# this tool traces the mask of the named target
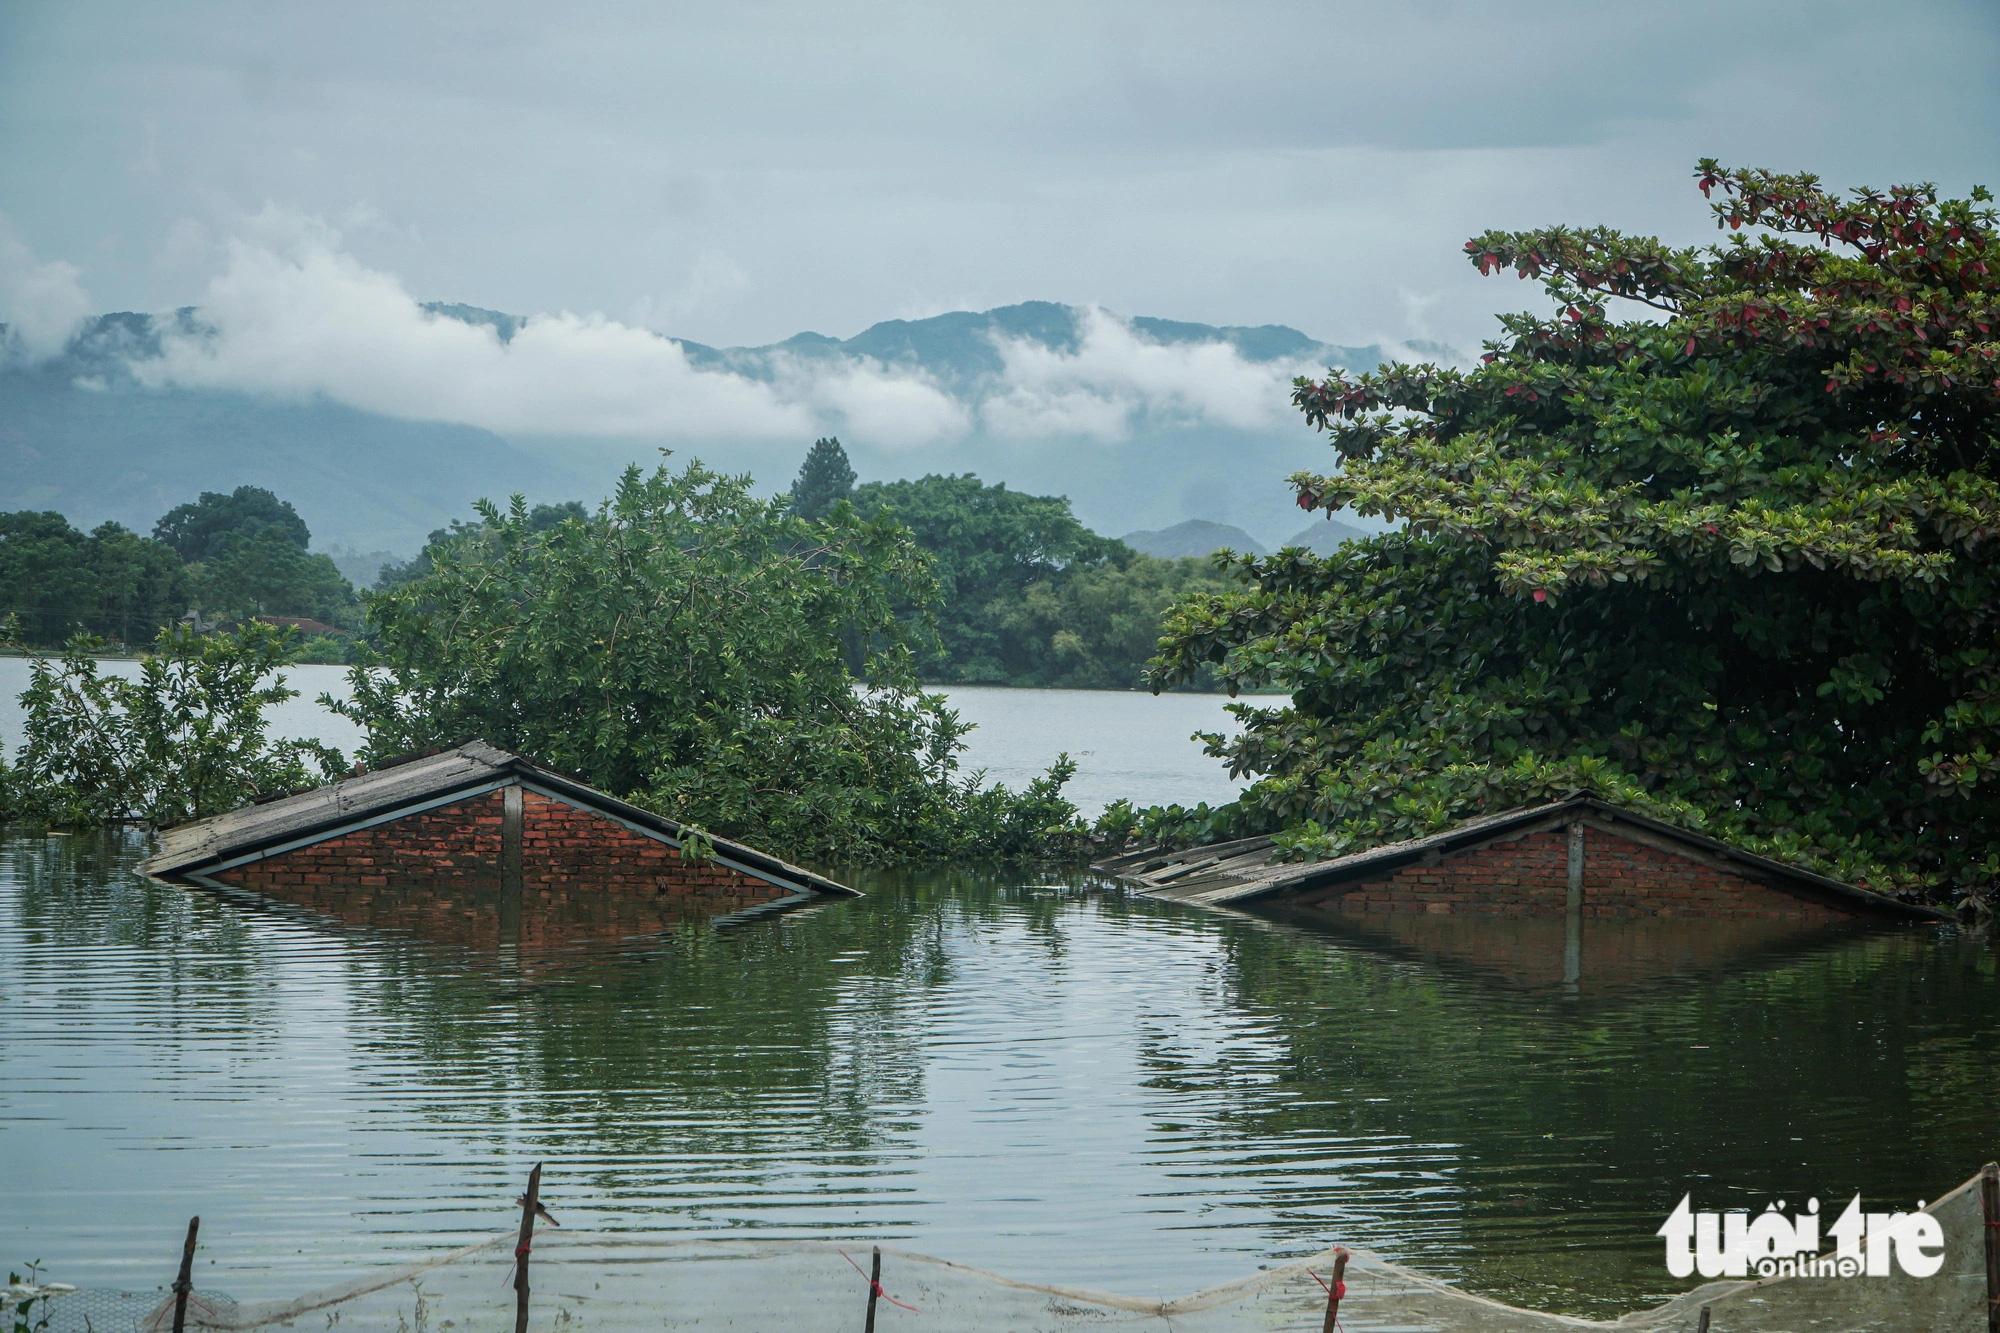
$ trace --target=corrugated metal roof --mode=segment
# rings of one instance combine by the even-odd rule
[[[161,830],[155,854],[138,867],[142,873],[167,879],[196,873],[215,863],[280,845],[308,842],[405,807],[425,805],[459,792],[522,779],[680,844],[687,826],[606,794],[534,760],[478,741],[472,742],[399,761],[312,790]],[[718,856],[806,891],[858,897],[857,891],[745,845],[708,835]]]
[[[1237,905],[1392,873],[1402,867],[1490,841],[1562,826],[1580,816],[1593,826],[1613,829],[1622,824],[1655,840],[1668,840],[1698,858],[1726,863],[1735,872],[1809,898],[1865,914],[1904,919],[1950,920],[1948,912],[1908,903],[1740,849],[1717,840],[1590,797],[1580,797],[1473,818],[1424,837],[1381,846],[1319,862],[1273,862],[1273,841],[1267,836],[1187,849],[1150,848],[1095,863],[1095,869],[1136,884],[1147,895],[1213,906]]]

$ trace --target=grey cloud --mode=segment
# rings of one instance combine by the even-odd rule
[[[676,6],[89,4],[0,8],[0,200],[36,254],[83,267],[102,303],[160,309],[198,296],[189,270],[159,262],[168,231],[188,220],[227,233],[268,204],[330,218],[367,204],[383,225],[348,229],[353,254],[425,296],[526,310],[605,309],[705,342],[764,342],[806,327],[845,334],[883,317],[1041,297],[1220,322],[1283,321],[1344,342],[1427,333],[1470,346],[1523,290],[1473,277],[1457,243],[1483,226],[1598,220],[1693,240],[1706,228],[1686,175],[1699,154],[1810,169],[1847,182],[1931,177],[1958,188],[1995,176],[2000,19],[1990,4],[1928,0],[1896,7],[1804,0],[1621,5],[1555,0],[1501,6],[1416,1],[1408,4],[680,5]]]
[[[79,268],[62,260],[40,260],[13,232],[0,215],[0,356],[35,362],[59,353],[90,312],[90,301],[81,284]]]
[[[892,452],[960,441],[980,430],[997,437],[1123,441],[1140,429],[1270,430],[1293,423],[1285,401],[1292,376],[1321,369],[1319,349],[1298,348],[1287,357],[1252,359],[1221,338],[1160,341],[1101,309],[1050,310],[1064,328],[1051,338],[968,331],[952,362],[884,346],[880,355],[806,340],[753,351],[695,348],[599,314],[551,313],[496,319],[484,311],[427,307],[392,274],[369,268],[343,249],[341,234],[320,221],[270,212],[228,247],[228,261],[207,287],[195,312],[154,321],[158,343],[129,360],[128,371],[143,385],[260,393],[300,401],[319,399],[400,419],[466,424],[508,435],[698,442],[795,441],[834,431]]]

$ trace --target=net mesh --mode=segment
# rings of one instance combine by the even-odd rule
[[[1976,1179],[1931,1205],[1945,1236],[1945,1266],[1931,1277],[1790,1277],[1710,1283],[1662,1305],[1609,1323],[1513,1308],[1462,1291],[1366,1253],[1351,1256],[1339,1323],[1350,1333],[1552,1333],[1564,1329],[1694,1330],[1706,1305],[1713,1333],[1979,1333],[1986,1329],[1985,1225]],[[869,1249],[811,1241],[663,1241],[559,1231],[537,1236],[531,1255],[531,1329],[553,1333],[698,1328],[860,1330],[868,1295]],[[1333,1251],[1176,1299],[1137,1298],[1026,1282],[913,1252],[882,1246],[884,1299],[876,1311],[877,1329],[1058,1333],[1123,1329],[1207,1333],[1321,1328]],[[238,1304],[216,1293],[197,1293],[189,1308],[188,1327],[230,1330],[263,1329],[311,1318],[311,1327],[443,1333],[510,1328],[514,1315],[511,1234],[412,1265],[284,1301]],[[79,1291],[50,1302],[50,1333],[158,1333],[172,1326],[173,1298]]]

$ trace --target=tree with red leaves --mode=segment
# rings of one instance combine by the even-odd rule
[[[1259,781],[1217,819],[1156,812],[1155,829],[1195,834],[1278,829],[1295,855],[1327,855],[1428,830],[1456,818],[1578,788],[1603,792],[1743,844],[1898,893],[1982,901],[2000,871],[2000,564],[1991,538],[2000,527],[2000,237],[1988,192],[1946,200],[1930,185],[1834,194],[1809,175],[1786,176],[1701,162],[1696,180],[1729,237],[1721,246],[1682,249],[1604,229],[1484,233],[1465,247],[1478,270],[1540,280],[1554,311],[1510,316],[1474,370],[1405,365],[1298,382],[1294,400],[1340,455],[1336,472],[1293,476],[1302,507],[1380,516],[1401,529],[1319,561],[1298,550],[1241,562],[1250,590],[1188,600],[1171,620],[1152,676],[1162,686],[1210,663],[1233,688],[1279,685],[1293,695],[1285,709],[1239,707],[1246,729],[1210,749]]]

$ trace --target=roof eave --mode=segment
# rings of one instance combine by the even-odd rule
[[[680,847],[689,833],[686,825],[605,793],[528,758],[482,745],[493,757],[466,755],[480,764],[422,791],[423,804],[447,803],[466,794],[510,782],[530,781],[627,823],[657,833]],[[379,802],[328,806],[328,816],[217,844],[203,843],[177,853],[155,854],[136,868],[150,877],[183,883],[224,861],[232,861],[275,847],[319,839],[410,802],[416,793],[403,793],[390,799],[387,792]],[[714,835],[706,835],[720,856],[754,872],[816,894],[859,898],[861,892],[764,852]],[[283,816],[287,802],[325,801],[325,787],[261,807],[276,820]],[[470,744],[443,753],[465,752]]]
[[[1301,865],[1297,871],[1248,885],[1240,892],[1213,894],[1207,901],[1218,904],[1246,904],[1325,887],[1367,875],[1390,873],[1434,855],[1446,855],[1470,845],[1501,837],[1543,821],[1558,822],[1575,811],[1586,810],[1604,816],[1608,823],[1624,822],[1750,870],[1759,878],[1790,886],[1809,898],[1832,899],[1861,912],[1909,920],[1952,921],[1951,914],[1941,909],[1910,903],[1762,856],[1709,837],[1590,796],[1578,795],[1563,800],[1482,817],[1422,838],[1367,849],[1327,861]],[[1117,873],[1117,858],[1102,864],[1108,873]],[[1188,855],[1207,849],[1189,849]]]

